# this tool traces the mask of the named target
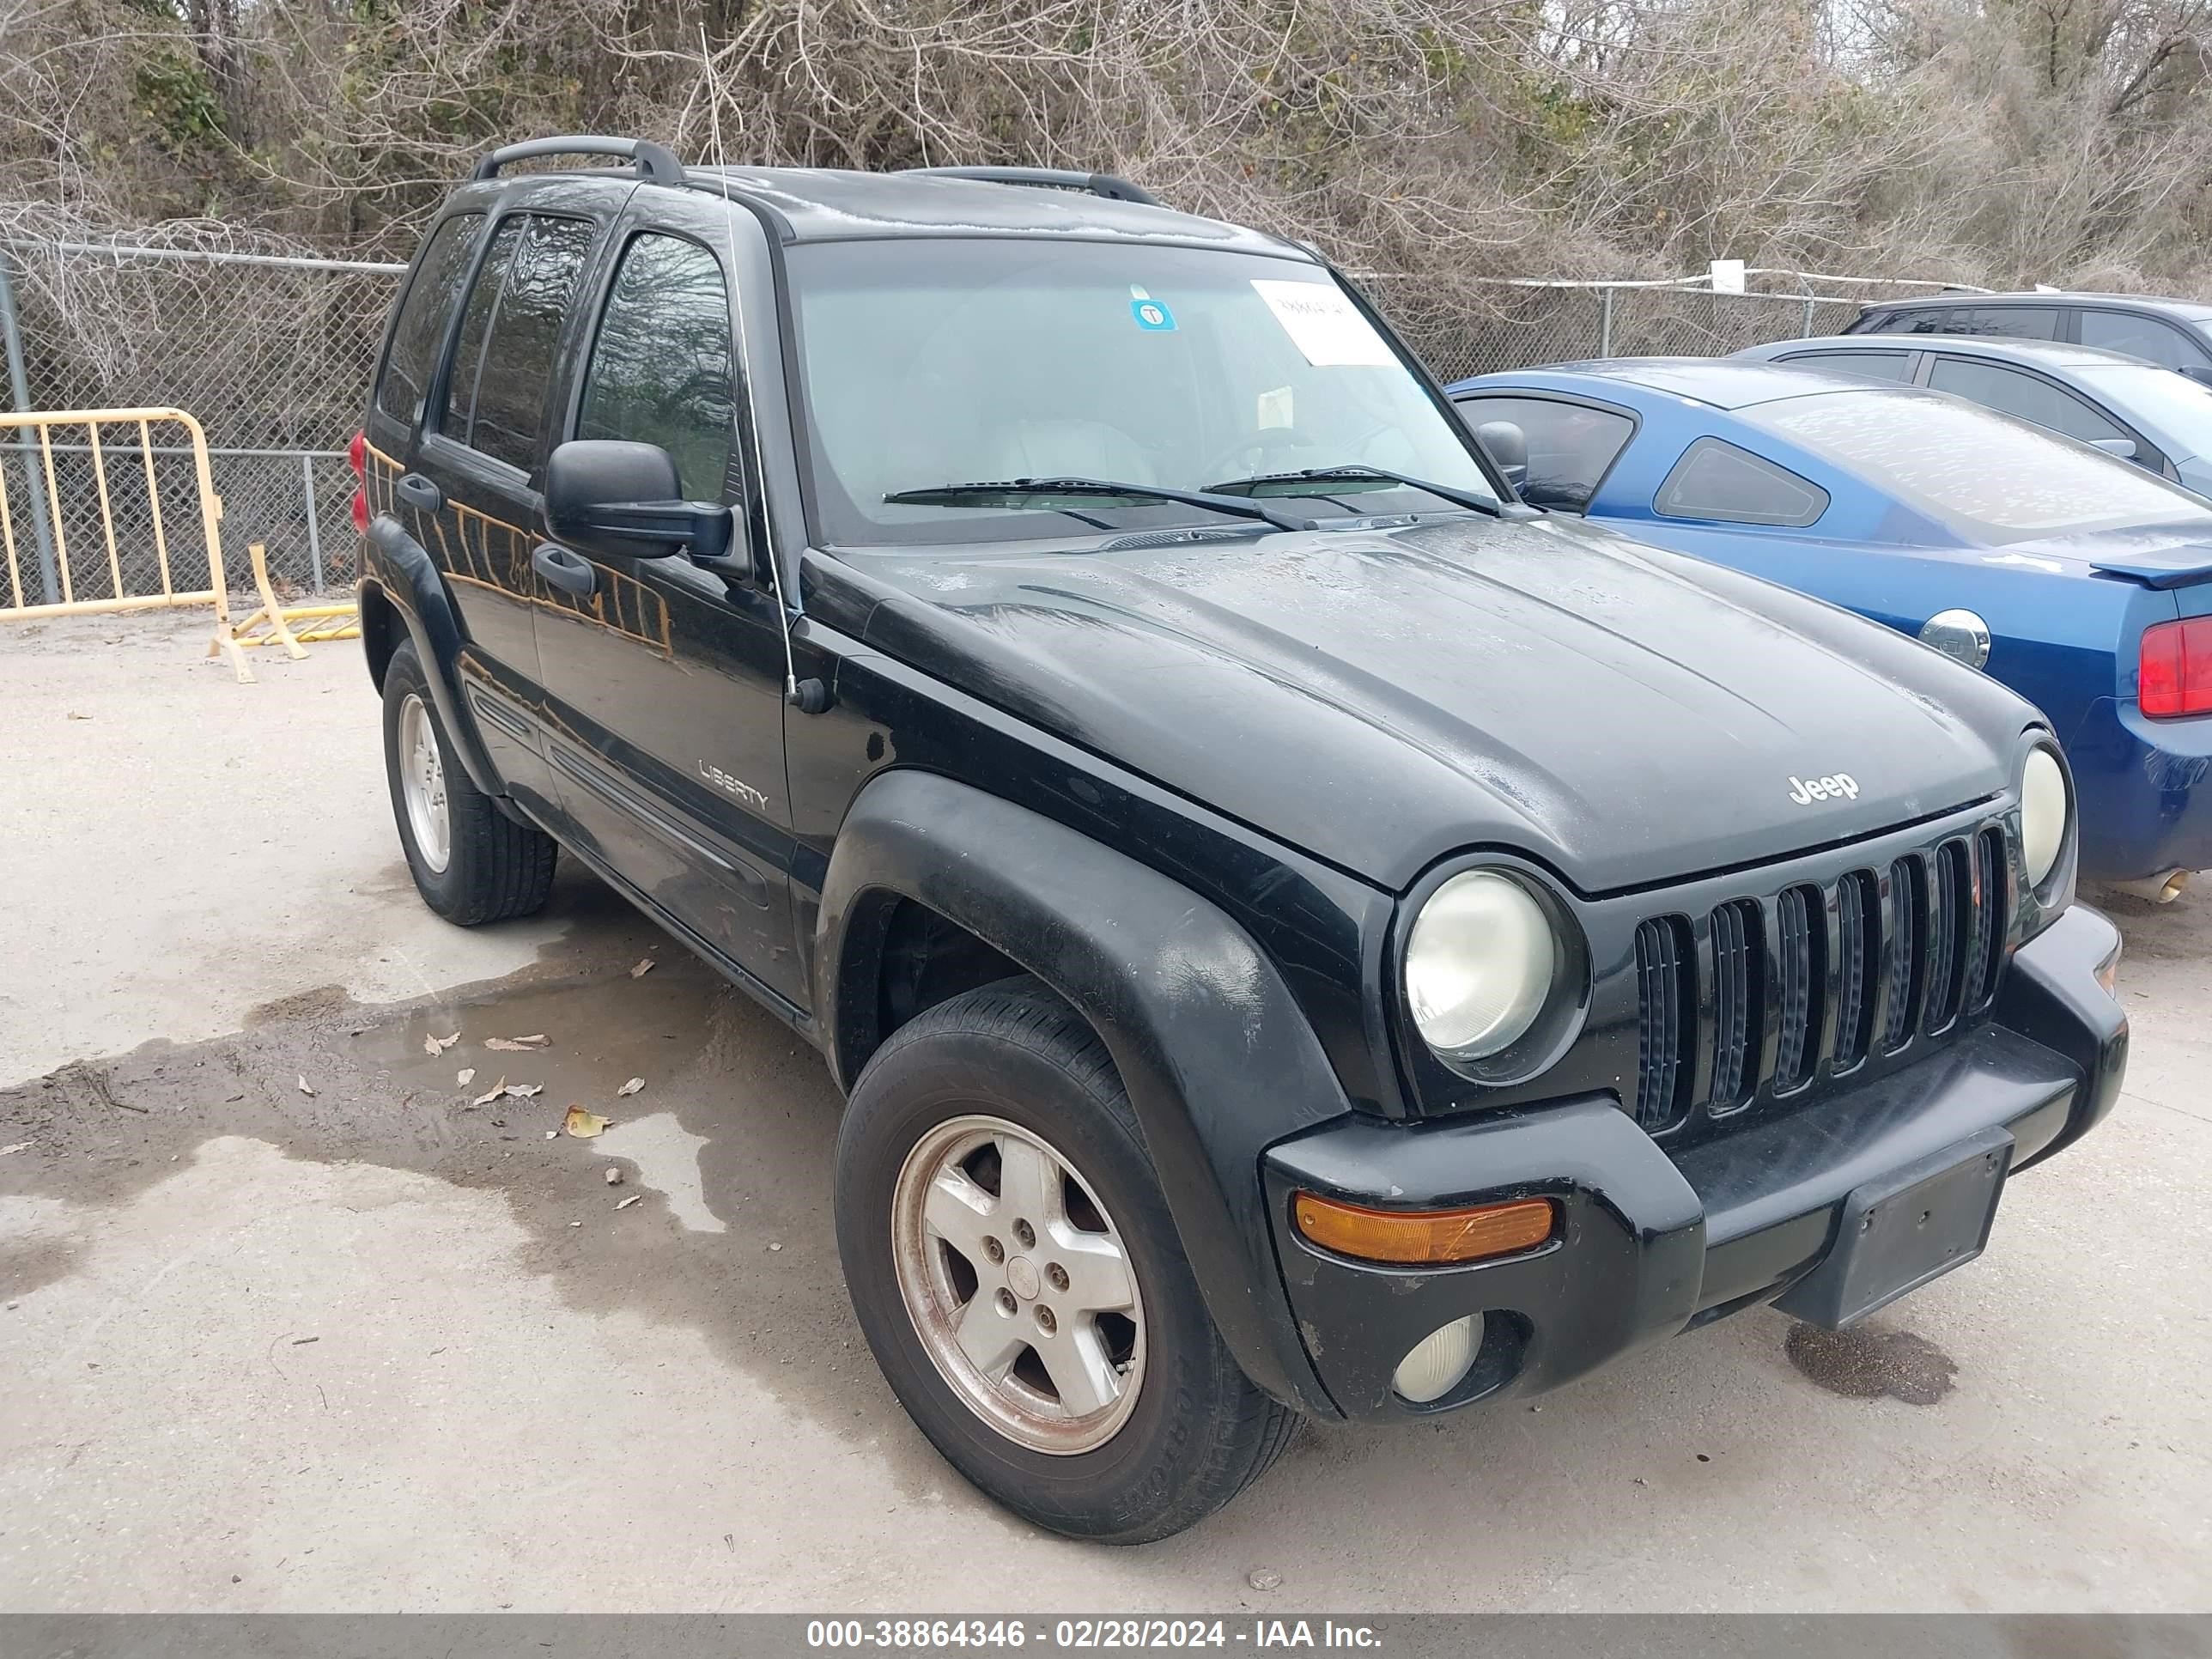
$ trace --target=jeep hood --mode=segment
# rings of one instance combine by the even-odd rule
[[[1449,520],[1388,532],[1342,529],[1118,552],[968,551],[842,556],[842,566],[809,561],[808,606],[871,646],[1209,807],[1395,891],[1440,857],[1477,846],[1509,847],[1549,864],[1583,893],[1597,894],[1759,861],[1858,836],[2008,791],[2017,737],[2034,712],[2005,689],[1896,634],[1807,597],[1571,520]],[[1856,787],[1813,797],[1792,785],[1841,775]]]

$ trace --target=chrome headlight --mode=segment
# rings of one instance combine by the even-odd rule
[[[2030,884],[2039,887],[2050,877],[2065,842],[2070,810],[2069,793],[2061,763],[2051,749],[2039,745],[2030,750],[2023,765],[2021,785],[2021,854]]]
[[[1550,917],[1521,883],[1495,871],[1471,871],[1454,877],[1442,884],[1420,909],[1409,936],[1404,960],[1405,988],[1410,1011],[1422,1037],[1441,1057],[1464,1061],[1495,1055],[1526,1035],[1542,1012],[1556,975],[1559,949]]]

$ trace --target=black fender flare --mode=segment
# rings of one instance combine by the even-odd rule
[[[506,793],[459,689],[464,636],[436,564],[425,549],[389,514],[373,516],[367,531],[362,586],[380,588],[383,598],[400,616],[425,670],[433,702],[471,781],[483,793],[497,798]]]
[[[1097,1031],[1119,1070],[1209,1314],[1249,1377],[1279,1401],[1314,1415],[1340,1416],[1308,1361],[1276,1261],[1260,1160],[1267,1145],[1351,1110],[1321,1045],[1272,963],[1233,919],[1188,888],[1070,828],[975,787],[933,773],[896,769],[871,780],[854,802],[833,848],[814,940],[823,1046],[844,1088],[859,1069],[854,1030],[873,1031],[874,955],[866,934],[902,897],[915,900],[975,934],[1063,996]]]

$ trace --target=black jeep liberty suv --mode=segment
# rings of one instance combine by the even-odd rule
[[[1014,169],[898,174],[690,167],[651,143],[574,137],[498,150],[436,218],[393,313],[362,440],[362,640],[380,696],[398,835],[428,904],[464,926],[532,912],[564,848],[821,1049],[848,1099],[836,1168],[838,1240],[858,1321],[903,1406],[966,1478],[1039,1525],[1100,1540],[1156,1540],[1222,1505],[1281,1453],[1297,1417],[1401,1421],[1562,1384],[1640,1345],[1759,1303],[1840,1327],[1980,1251],[2008,1176],[2077,1139],[2112,1106],[2125,1058],[2114,928],[2074,897],[2072,784],[2038,713],[1991,679],[1819,601],[1522,506],[1391,331],[1309,248],[1165,209],[1117,179]],[[512,170],[556,153],[600,159],[569,172]]]

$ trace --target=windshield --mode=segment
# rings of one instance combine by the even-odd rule
[[[1369,467],[1493,501],[1497,493],[1458,426],[1324,270],[1301,262],[1213,250],[1050,239],[976,238],[812,244],[788,253],[819,536],[830,545],[906,544],[1091,535],[1169,526],[1247,523],[1194,503],[1125,498],[885,501],[968,483],[1069,477],[1194,492],[1300,469]],[[1462,505],[1386,477],[1341,476],[1308,484],[1269,484],[1261,494],[1312,519],[1465,511]]]
[[[1794,398],[1744,411],[1759,422],[1844,466],[1973,538],[1999,544],[2037,539],[2061,530],[2094,531],[2131,525],[2196,523],[2212,530],[2212,513],[2198,499],[2133,465],[1963,400],[1920,392],[1869,390]]]
[[[2116,365],[2081,370],[2081,378],[2122,415],[2156,428],[2180,450],[2176,459],[2212,456],[2212,389],[2172,370],[2148,365]]]

